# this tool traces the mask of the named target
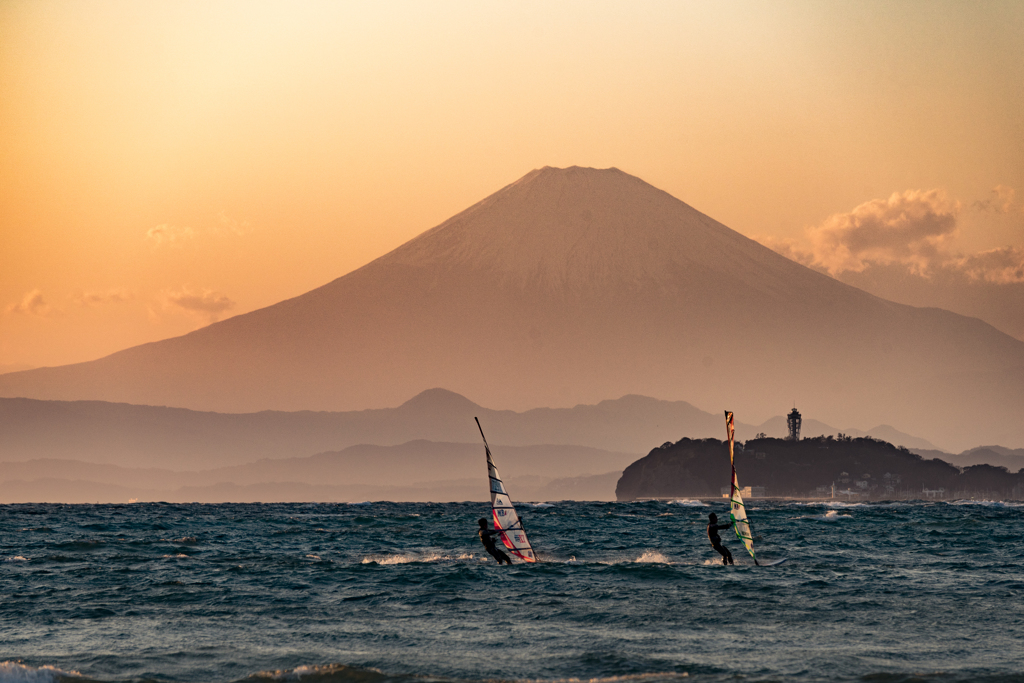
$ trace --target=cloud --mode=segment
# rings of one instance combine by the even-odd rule
[[[863,203],[849,212],[832,215],[820,225],[808,229],[804,240],[766,236],[756,237],[761,243],[789,259],[836,277],[846,273],[862,273],[871,268],[898,267],[910,273],[927,279],[937,273],[965,278],[964,282],[984,282],[1003,285],[1024,282],[1024,246],[1008,246],[967,255],[954,250],[953,243],[959,232],[958,217],[962,203],[950,199],[940,190],[911,190]],[[993,191],[993,199],[975,203],[971,207],[985,206],[983,210],[1001,213],[1009,212],[1013,205],[1014,189],[998,185]]]
[[[35,289],[25,294],[21,302],[9,305],[6,309],[8,313],[12,313],[41,316],[46,316],[54,309],[45,302],[40,289]]]
[[[206,225],[196,228],[164,223],[149,229],[146,233],[146,239],[153,243],[154,247],[159,247],[165,245],[181,245],[188,241],[205,237],[232,234],[236,236],[245,236],[252,232],[251,224],[246,220],[240,220],[229,215],[221,210],[212,221],[208,219],[202,221]]]
[[[92,306],[115,303],[122,303],[134,299],[134,294],[128,290],[122,289],[110,289],[105,292],[95,291],[90,291],[82,292],[74,298],[75,302],[81,305],[88,306]]]
[[[192,291],[187,287],[177,292],[171,291],[163,293],[164,308],[176,308],[212,323],[217,321],[223,313],[233,308],[237,304],[225,295],[208,289],[204,290],[200,293]]]
[[[248,235],[251,231],[251,227],[249,222],[245,220],[240,221],[227,215],[225,211],[220,211],[217,216],[218,224],[221,229],[229,231],[239,236]]]
[[[938,190],[912,190],[867,202],[846,213],[832,215],[819,226],[808,228],[803,239],[759,236],[755,239],[783,256],[880,297],[908,305],[941,308],[980,319],[1016,338],[1024,341],[1024,245],[1013,245],[967,254],[955,247],[961,230],[977,229],[978,217],[958,223],[960,205]],[[970,207],[989,212],[984,221],[990,225],[1008,220],[995,214],[1016,213],[1013,190],[999,185],[986,205],[976,202]]]
[[[177,226],[165,223],[156,226],[148,230],[146,234],[147,239],[152,241],[156,247],[166,244],[178,244],[194,237],[195,233],[192,228],[185,226]]]
[[[985,200],[979,200],[972,203],[971,208],[981,211],[1005,214],[1010,212],[1013,206],[1016,192],[1013,188],[1001,185],[997,185],[991,192],[991,196]]]
[[[955,263],[956,268],[974,280],[982,280],[997,284],[1024,283],[1024,247],[1008,246],[982,252],[959,258]]]
[[[887,199],[876,199],[857,206],[851,212],[832,215],[821,225],[807,231],[812,262],[834,275],[846,271],[861,272],[871,264],[904,264],[915,274],[926,275],[932,267],[949,259],[947,246],[957,229],[957,216],[961,207],[959,202],[950,200],[942,190],[911,190],[893,194]]]

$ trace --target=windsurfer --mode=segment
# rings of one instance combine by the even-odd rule
[[[717,520],[717,515],[714,513],[709,513],[709,523],[707,529],[708,537],[714,549],[722,555],[722,561],[723,565],[730,565],[734,564],[731,552],[721,544],[721,539],[718,533],[720,530],[724,530],[732,528],[731,524],[718,525]]]
[[[492,537],[501,534],[501,529],[487,529],[487,520],[482,517],[479,521],[480,530],[479,528],[478,535],[486,550],[490,555],[496,559],[499,565],[504,562],[510,565],[512,564],[511,560],[507,554],[497,548]]]

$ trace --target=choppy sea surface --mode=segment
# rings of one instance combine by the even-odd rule
[[[527,531],[543,563],[499,567],[483,551],[476,536],[476,520],[490,512],[486,503],[436,504],[0,505],[0,683],[15,681],[343,682],[636,680],[645,681],[1024,681],[1024,505],[996,502],[865,504],[751,503],[750,514],[764,559],[788,557],[786,564],[756,568],[736,539],[723,535],[738,562],[733,568],[720,565],[705,536],[707,512],[727,513],[725,503],[680,502],[523,504]]]

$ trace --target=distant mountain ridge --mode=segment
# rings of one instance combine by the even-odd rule
[[[621,470],[638,459],[638,452],[608,450],[610,444],[655,446],[676,441],[680,433],[707,438],[723,431],[723,419],[682,402],[672,403],[636,396],[568,409],[537,409],[520,413],[488,410],[455,393],[437,389],[421,393],[397,408],[349,413],[260,413],[244,415],[204,413],[179,409],[94,402],[57,402],[0,398],[0,502],[127,502],[132,499],[180,502],[267,502],[391,500],[438,501],[478,500],[484,496],[483,450],[471,416],[481,416],[506,481],[518,500],[611,500]],[[986,462],[1000,467],[1024,458],[1024,453],[992,445],[955,455],[933,450],[918,452],[963,466]],[[756,426],[738,423],[738,436],[753,446],[757,431],[783,437],[786,424],[781,416]],[[805,419],[805,433],[839,434],[838,430],[812,419]],[[460,441],[442,441],[425,439],[425,435],[454,434]],[[328,451],[311,454],[323,443],[338,444]],[[899,443],[912,443],[916,438],[904,434]],[[573,445],[573,438],[596,445]]]
[[[969,467],[981,464],[986,464],[998,467],[1004,467],[1011,472],[1016,472],[1024,470],[1024,449],[1010,449],[1000,446],[990,445],[970,449],[958,454],[949,454],[928,450],[910,449],[924,457],[938,457],[960,467]]]
[[[0,396],[66,400],[88,399],[235,412],[267,410],[347,410],[390,405],[430,387],[443,386],[497,406],[571,405],[631,394],[698,400],[701,405],[727,405],[738,414],[771,414],[770,406],[796,400],[827,422],[898,425],[946,449],[959,450],[987,440],[1024,447],[1024,344],[978,320],[935,309],[914,308],[887,302],[788,260],[639,179],[617,170],[540,168],[366,266],[298,297],[219,322],[184,336],[131,348],[88,363],[0,375]]]
[[[61,458],[129,467],[151,467],[186,470],[247,465],[258,460],[293,458],[360,445],[392,446],[415,440],[443,442],[480,443],[473,417],[481,419],[492,443],[513,446],[544,444],[581,446],[639,455],[664,442],[687,436],[694,438],[719,436],[724,430],[724,420],[682,401],[668,402],[635,395],[563,409],[537,408],[520,413],[487,409],[452,391],[434,389],[422,392],[396,408],[337,413],[317,412],[229,414],[192,411],[186,409],[87,401],[71,402],[0,398],[0,462],[48,458]],[[777,417],[757,426],[737,421],[737,436],[743,441],[762,431],[779,438],[786,434],[785,418]],[[808,418],[804,434],[837,434],[842,431]],[[896,442],[915,448],[928,441],[891,430],[903,437]],[[854,437],[866,434],[857,430],[845,430]],[[866,433],[884,438],[876,429]]]
[[[515,446],[556,444],[598,448],[638,455],[661,441],[692,431],[702,434],[710,429],[713,417],[684,402],[667,402],[636,396],[566,409],[536,409],[520,413],[487,409],[451,391],[435,389],[422,392],[395,408],[334,413],[301,411],[292,413],[268,411],[245,414],[215,413],[173,408],[87,401],[75,402],[0,399],[0,462],[55,457],[132,467],[158,467],[183,470],[245,465],[261,459],[299,457],[361,445],[392,446],[416,440],[480,444],[473,417],[480,417],[492,444]]]

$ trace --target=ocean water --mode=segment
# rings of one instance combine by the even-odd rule
[[[121,681],[364,683],[395,681],[774,681],[1024,681],[1024,538],[1024,506],[1016,503],[805,504],[752,502],[750,514],[765,559],[788,557],[788,562],[772,568],[754,567],[736,539],[724,536],[738,563],[723,568],[705,538],[707,512],[726,513],[725,503],[678,502],[558,503],[521,507],[541,564],[498,567],[475,538],[476,520],[489,512],[486,503],[439,504],[9,505],[0,508],[0,682]]]

